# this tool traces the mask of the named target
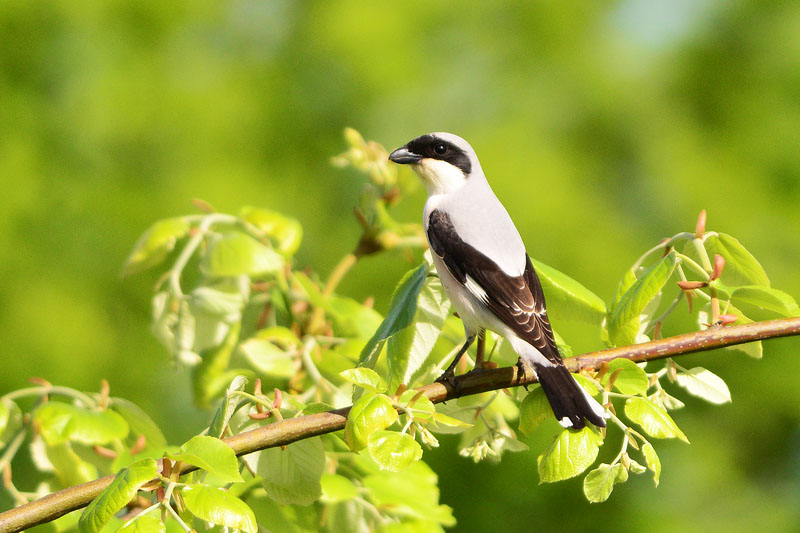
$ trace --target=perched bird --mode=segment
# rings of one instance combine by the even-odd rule
[[[467,339],[454,360],[438,380],[455,385],[454,368],[479,333],[486,328],[502,335],[520,356],[519,367],[524,370],[523,360],[535,372],[559,423],[566,428],[580,429],[585,426],[584,418],[596,426],[605,427],[606,412],[572,377],[562,361],[547,314],[542,288],[519,233],[507,212],[490,187],[474,151],[464,139],[449,133],[437,132],[418,137],[392,152],[388,159],[399,164],[408,164],[422,180],[428,193],[423,216],[426,234],[436,269],[447,294],[464,325]]]

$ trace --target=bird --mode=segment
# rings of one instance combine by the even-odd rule
[[[491,188],[473,148],[461,137],[447,132],[435,132],[417,137],[392,152],[388,158],[394,163],[410,166],[423,182],[428,194],[423,213],[424,228],[436,270],[446,293],[464,326],[466,341],[452,362],[437,381],[448,383],[458,390],[454,372],[458,362],[479,334],[488,329],[504,337],[519,356],[517,367],[524,373],[526,362],[536,375],[561,427],[577,430],[584,428],[586,420],[598,427],[605,427],[606,411],[574,379],[564,364],[557,346],[547,312],[542,286],[519,233],[508,213]]]

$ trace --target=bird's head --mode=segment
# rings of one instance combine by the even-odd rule
[[[388,159],[399,164],[408,164],[420,176],[428,191],[429,195],[446,194],[454,191],[464,185],[471,176],[481,173],[479,161],[472,147],[461,137],[446,132],[436,132],[417,137],[391,153]]]

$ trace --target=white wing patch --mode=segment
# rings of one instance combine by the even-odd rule
[[[470,293],[484,303],[488,303],[488,296],[484,289],[470,276],[466,274],[466,279],[465,286]]]

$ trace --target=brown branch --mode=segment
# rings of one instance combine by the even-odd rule
[[[704,331],[685,334],[647,343],[594,352],[567,359],[566,364],[573,371],[597,368],[615,358],[625,358],[639,362],[658,359],[766,339],[800,335],[800,318],[789,318],[727,327],[715,327]],[[344,429],[349,407],[326,412],[289,419],[223,439],[240,456],[264,449],[289,444],[296,441]],[[115,477],[107,476],[88,483],[68,488],[0,514],[0,533],[20,531],[35,525],[51,521],[69,512],[86,507]],[[536,381],[530,374],[517,381],[517,367],[511,367],[483,371],[459,377],[462,396],[532,383]],[[456,395],[451,388],[435,382],[420,388],[435,404],[452,398]],[[187,465],[181,472],[186,473],[196,468]]]

